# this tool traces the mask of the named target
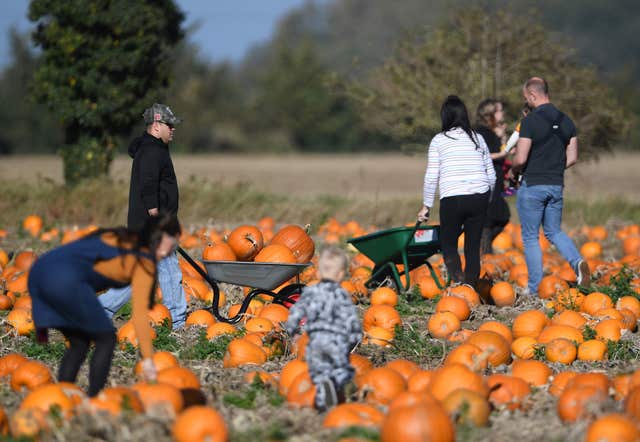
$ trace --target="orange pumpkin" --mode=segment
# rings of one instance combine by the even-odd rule
[[[49,368],[41,362],[33,360],[31,360],[19,365],[13,372],[11,376],[11,388],[15,391],[21,391],[24,387],[28,390],[34,390],[35,388],[53,381]]]
[[[574,343],[568,339],[564,338],[557,338],[550,341],[545,347],[545,355],[548,361],[553,362],[558,362],[566,364],[571,364],[576,359],[578,351]]]
[[[237,259],[241,261],[249,261],[256,257],[263,247],[264,243],[262,233],[257,227],[250,225],[241,225],[233,230],[228,237],[227,242]]]
[[[369,370],[363,377],[360,389],[366,393],[366,402],[373,404],[386,405],[390,403],[397,395],[406,390],[406,382],[403,376],[393,369],[385,367],[380,367]]]
[[[304,229],[296,225],[289,225],[280,229],[271,240],[271,244],[278,244],[286,246],[290,250],[292,251],[297,263],[308,263],[311,259],[315,251],[315,246],[312,239]]]
[[[456,423],[470,424],[477,427],[488,426],[490,411],[490,406],[486,397],[476,392],[461,388],[453,391],[442,401],[442,406],[449,415],[456,418]]]
[[[570,370],[561,372],[555,375],[552,381],[550,386],[549,391],[552,395],[558,397],[566,387],[567,385],[578,373]]]
[[[517,357],[521,359],[531,359],[534,357],[537,344],[537,340],[535,338],[528,336],[524,336],[514,340],[511,345],[511,350],[513,354]]]
[[[447,311],[435,313],[429,318],[427,326],[430,334],[435,338],[443,339],[448,337],[460,328],[460,321],[454,313]]]
[[[371,297],[371,305],[378,305],[382,304],[389,305],[393,307],[397,306],[398,300],[398,296],[395,290],[389,287],[379,287],[372,292]]]
[[[613,303],[610,297],[604,293],[598,292],[593,292],[586,296],[582,305],[581,310],[586,313],[593,316],[599,310],[606,308],[613,308]]]
[[[493,374],[487,378],[487,384],[490,391],[489,400],[494,406],[499,407],[503,406],[510,410],[513,410],[525,408],[525,401],[531,392],[529,384],[522,379],[511,376],[500,374]]]
[[[383,347],[390,347],[393,341],[395,335],[393,331],[377,326],[373,326],[366,330],[362,340],[362,344],[366,345],[368,344],[373,345],[377,345]]]
[[[156,370],[159,372],[167,368],[175,367],[179,366],[179,362],[177,358],[172,354],[167,351],[158,351],[153,354],[152,359],[154,363]],[[142,361],[138,361],[134,368],[135,375],[142,376]]]
[[[500,306],[508,306],[513,304],[515,300],[515,292],[512,285],[504,280],[493,285],[490,291],[490,295],[495,305]]]
[[[203,250],[202,259],[208,261],[237,261],[236,256],[233,250],[229,244],[222,242],[218,242],[214,243],[209,243]]]
[[[157,326],[165,325],[172,329],[172,319],[171,314],[169,310],[165,305],[156,303],[148,312],[149,317],[152,325]]]
[[[586,435],[585,442],[616,441],[635,441],[640,440],[640,430],[637,424],[637,416],[635,421],[628,416],[618,413],[612,413],[600,417],[590,424],[587,430]]]
[[[465,300],[456,296],[446,296],[441,298],[436,305],[436,312],[451,312],[461,321],[468,319],[470,315],[470,310],[469,306]]]
[[[343,428],[356,426],[359,427],[371,427],[376,428],[380,426],[385,416],[382,412],[375,407],[369,404],[359,403],[345,403],[337,406],[327,412],[323,422],[323,427],[328,428]]]
[[[191,406],[180,414],[176,419],[172,427],[172,435],[177,442],[226,442],[228,439],[228,429],[224,419],[221,414],[212,408],[205,406]]]
[[[600,340],[594,339],[585,341],[579,345],[577,355],[578,360],[592,361],[600,361],[606,359],[607,355],[608,348],[606,343]]]
[[[365,331],[374,326],[381,327],[393,331],[396,325],[401,325],[401,319],[399,313],[392,306],[386,305],[374,305],[365,311],[363,318],[363,328]]]
[[[537,338],[540,333],[549,321],[547,317],[542,311],[536,310],[528,310],[518,315],[515,319],[512,326],[512,330],[514,338],[526,336]]]
[[[558,414],[563,422],[573,422],[588,417],[595,406],[605,401],[606,397],[599,389],[593,386],[575,386],[567,385],[559,397],[557,405]]]
[[[186,320],[185,325],[190,326],[195,326],[208,327],[216,322],[216,320],[212,313],[207,310],[200,309],[194,311],[188,315]]]
[[[21,308],[15,309],[15,308],[7,315],[6,319],[7,323],[11,325],[18,335],[27,336],[31,334],[35,329],[35,325],[34,325],[30,310],[20,309]]]
[[[279,244],[270,244],[262,249],[255,257],[254,262],[279,263],[287,263],[292,264],[296,263],[296,259],[290,249],[283,245]]]
[[[257,345],[250,342],[246,339],[234,339],[229,344],[223,358],[223,368],[236,367],[247,365],[260,365],[267,361],[267,355],[263,349]]]
[[[574,327],[569,326],[565,325],[549,325],[543,329],[540,333],[537,338],[538,342],[542,344],[546,344],[557,338],[565,338],[571,341],[574,341],[579,344],[583,342],[584,340],[582,333]]]
[[[485,330],[492,331],[501,335],[510,345],[513,341],[513,336],[511,330],[505,325],[497,321],[489,321],[482,323],[478,329],[478,331],[483,331]]]
[[[223,335],[232,335],[238,333],[238,329],[234,325],[224,322],[216,322],[207,327],[206,334],[207,339],[211,340]]]
[[[444,364],[446,365],[454,363],[458,363],[466,366],[473,371],[480,372],[487,368],[488,364],[487,358],[488,354],[484,353],[480,348],[472,344],[467,343],[463,343],[451,351],[447,356]]]
[[[292,381],[287,393],[286,400],[289,405],[295,407],[304,407],[313,408],[315,401],[316,388],[311,380],[310,375],[307,371],[302,372]]]
[[[543,277],[539,285],[538,290],[539,297],[543,299],[549,299],[554,297],[558,293],[569,288],[568,283],[564,280],[555,275],[548,275]]]
[[[467,343],[475,345],[488,354],[488,362],[490,366],[495,367],[509,362],[511,358],[510,345],[502,336],[497,333],[490,331],[477,331],[468,338]]]
[[[0,379],[11,376],[11,375],[16,368],[22,364],[23,364],[29,360],[20,354],[16,353],[10,353],[0,357]]]
[[[442,366],[435,371],[431,380],[429,387],[430,392],[437,400],[442,401],[453,391],[459,388],[464,388],[476,392],[486,398],[489,393],[485,380],[481,375],[471,370],[466,366],[461,364],[453,363]]]
[[[307,363],[299,359],[294,359],[285,364],[281,371],[279,379],[279,391],[282,396],[286,397],[289,389],[293,381],[300,373],[308,371]]]
[[[382,424],[380,435],[381,442],[395,442],[399,441],[408,442],[421,442],[429,440],[444,442],[455,441],[455,428],[451,420],[444,409],[440,406],[432,404],[417,404],[416,406],[410,407],[398,407],[390,410]]]
[[[535,386],[539,386],[546,385],[552,372],[550,368],[543,362],[535,360],[530,360],[518,359],[513,362],[511,376],[522,379],[529,384]]]
[[[172,385],[164,383],[137,383],[130,388],[136,392],[142,403],[146,414],[154,414],[159,413],[163,414],[174,415],[183,409],[184,405],[184,401],[183,396],[178,388]]]

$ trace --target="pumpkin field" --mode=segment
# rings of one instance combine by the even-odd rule
[[[107,387],[96,398],[86,398],[88,363],[82,367],[77,385],[56,382],[56,371],[66,347],[62,335],[51,330],[49,344],[36,343],[27,280],[30,266],[46,251],[92,232],[96,227],[122,223],[126,217],[129,159],[117,159],[109,182],[90,183],[67,194],[60,182],[59,160],[49,157],[8,159],[0,165],[6,197],[0,207],[0,440],[85,441],[436,441],[640,441],[640,345],[640,227],[637,174],[631,172],[636,154],[624,154],[581,165],[568,173],[564,227],[587,260],[594,279],[590,288],[576,287],[576,275],[544,236],[540,237],[545,273],[537,298],[522,295],[528,277],[514,201],[511,197],[512,221],[493,243],[494,254],[483,255],[479,291],[463,285],[441,288],[447,278],[440,254],[429,257],[434,274],[424,264],[408,271],[409,289],[398,288],[391,277],[378,284],[367,284],[375,264],[346,241],[388,228],[415,225],[426,160],[421,156],[362,156],[268,157],[175,157],[181,192],[182,247],[195,261],[248,260],[285,263],[312,263],[297,275],[301,284],[317,284],[317,251],[328,243],[344,249],[349,258],[348,274],[341,284],[350,294],[362,319],[364,337],[349,357],[357,375],[347,389],[346,402],[322,414],[312,409],[314,392],[304,357],[307,335],[292,338],[281,329],[289,310],[266,294],[256,296],[237,325],[217,321],[210,311],[215,292],[186,260],[179,258],[189,310],[186,327],[173,331],[159,289],[149,317],[155,331],[154,360],[159,370],[155,384],[142,381],[129,303],[114,316],[118,342]],[[220,283],[219,312],[227,318],[236,315],[251,287]],[[252,238],[248,251],[237,238]]]

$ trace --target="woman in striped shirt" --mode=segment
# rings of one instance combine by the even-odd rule
[[[475,287],[480,274],[480,241],[490,196],[496,180],[496,176],[488,148],[483,137],[472,131],[466,107],[458,96],[448,96],[441,108],[442,131],[433,138],[430,144],[428,154],[428,165],[425,176],[423,194],[423,206],[418,215],[418,220],[424,222],[428,220],[435,196],[436,187],[439,187],[440,203],[440,239],[443,256],[449,275],[454,282],[465,283]],[[458,238],[463,231],[465,235],[464,245],[465,267],[463,274],[460,256],[457,250]]]

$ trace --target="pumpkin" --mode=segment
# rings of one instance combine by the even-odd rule
[[[152,359],[156,368],[157,372],[159,372],[167,368],[175,367],[179,366],[179,362],[177,358],[172,354],[167,351],[158,351],[153,354]],[[142,361],[138,361],[134,367],[134,371],[137,376],[142,376]]]
[[[11,325],[18,335],[23,336],[28,336],[35,330],[35,326],[32,318],[31,311],[19,308],[18,309],[14,308],[7,316],[6,319],[7,323]]]
[[[548,380],[552,373],[550,368],[544,363],[540,361],[519,359],[513,362],[511,374],[513,377],[522,379],[529,384],[535,386],[541,386],[547,384]]]
[[[526,336],[537,338],[541,331],[548,323],[548,318],[542,311],[536,310],[528,310],[518,315],[515,319],[512,326],[512,330],[514,338]]]
[[[389,287],[379,287],[372,292],[370,299],[372,305],[379,305],[383,304],[395,307],[398,302],[398,296],[395,290]]]
[[[310,408],[314,407],[315,401],[316,388],[311,379],[308,371],[303,371],[296,376],[291,383],[287,391],[286,400],[289,405],[295,407],[306,407]]]
[[[106,412],[114,416],[118,416],[126,409],[139,413],[143,411],[144,407],[137,393],[130,388],[118,386],[105,388],[97,395],[89,400],[93,412],[100,411]]]
[[[37,409],[46,413],[50,412],[51,407],[58,407],[63,416],[68,417],[72,416],[72,410],[79,400],[74,400],[72,396],[76,396],[80,401],[85,394],[78,387],[72,388],[68,388],[64,385],[49,383],[34,388],[26,395],[20,405],[20,409]]]
[[[616,441],[635,441],[640,440],[640,430],[637,424],[637,416],[635,421],[628,416],[618,413],[612,413],[600,417],[590,424],[587,430],[586,435],[585,442]]]
[[[223,358],[223,368],[237,367],[247,365],[260,365],[267,361],[267,355],[261,347],[245,339],[234,339],[229,344]]]
[[[571,288],[564,290],[562,290],[556,294],[555,303],[555,311],[561,311],[566,309],[579,311],[584,303],[585,297],[580,291],[575,288]]]
[[[500,306],[508,306],[513,304],[515,300],[515,292],[512,285],[508,282],[502,281],[493,285],[490,290],[490,295],[495,305]]]
[[[607,375],[603,373],[598,373],[592,372],[590,373],[580,373],[571,379],[567,385],[567,387],[584,386],[592,386],[598,389],[602,393],[606,396],[609,393],[610,381]]]
[[[447,442],[455,440],[455,428],[450,418],[441,406],[430,404],[418,404],[412,407],[398,407],[390,410],[383,422],[380,433],[380,438],[382,442],[395,442],[399,441],[408,442],[417,442],[432,441]]]
[[[159,414],[173,416],[184,408],[184,399],[179,389],[175,386],[163,383],[137,383],[131,387],[138,395],[144,407],[145,413],[154,415]]]
[[[473,287],[464,284],[452,287],[448,290],[448,294],[452,296],[456,296],[462,298],[467,301],[468,307],[473,308],[479,306],[481,303],[479,295]]]
[[[416,279],[416,283],[420,291],[421,296],[426,299],[433,299],[440,295],[442,291],[438,286],[435,280],[430,276],[423,276]]]
[[[19,365],[14,371],[12,372],[10,386],[15,391],[20,391],[24,388],[31,391],[40,386],[54,381],[48,367],[40,361],[31,360]]]
[[[401,319],[399,313],[392,306],[386,305],[374,305],[365,311],[363,318],[363,328],[365,331],[374,326],[381,327],[393,331],[396,325],[401,325]]]
[[[411,375],[407,381],[407,391],[412,392],[427,392],[434,372],[431,370],[419,370]]]
[[[549,392],[554,396],[558,397],[566,387],[567,385],[578,373],[574,371],[564,371],[554,375],[553,379],[549,388]]]
[[[135,329],[133,324],[131,320],[129,320],[118,329],[117,334],[117,339],[120,344],[121,349],[124,349],[127,343],[137,348],[138,344],[137,338],[135,334]],[[155,339],[157,334],[153,328],[151,328],[151,338]]]
[[[633,312],[636,318],[640,318],[640,300],[634,296],[624,296],[619,298],[616,304],[616,309],[620,310],[627,309]]]
[[[446,296],[441,298],[436,305],[436,312],[451,312],[461,321],[468,319],[470,315],[470,308],[465,299],[455,296]]]
[[[488,425],[490,411],[490,406],[486,397],[477,393],[477,392],[461,388],[453,391],[446,397],[442,403],[443,407],[451,417],[455,417],[457,423],[470,424],[479,427]]]
[[[587,418],[595,407],[594,406],[602,403],[606,400],[606,395],[596,387],[587,385],[581,386],[570,386],[570,382],[559,396],[557,406],[558,415],[563,422],[574,422],[580,419]]]
[[[171,314],[169,310],[165,305],[156,303],[148,312],[149,317],[151,322],[153,326],[167,326],[172,329],[172,319]]]
[[[522,379],[511,376],[500,374],[493,374],[487,378],[487,384],[490,391],[489,400],[494,406],[499,407],[503,406],[510,410],[522,409],[525,408],[525,401],[531,392],[529,384]]]
[[[313,240],[304,229],[296,225],[289,225],[280,229],[271,240],[271,244],[278,244],[286,246],[293,254],[297,263],[308,263],[312,258],[315,251],[315,246]]]
[[[427,326],[430,334],[435,338],[443,339],[449,336],[460,328],[460,320],[454,313],[447,311],[435,313],[429,318]]]
[[[212,408],[205,406],[192,406],[179,414],[172,427],[172,435],[177,442],[227,442],[229,433],[227,426],[221,414]]]
[[[564,338],[569,340],[574,341],[579,344],[583,342],[584,340],[583,336],[580,330],[579,330],[574,327],[563,325],[549,325],[542,330],[538,336],[537,339],[540,344],[546,344],[557,338]]]
[[[14,259],[14,265],[18,271],[24,272],[28,271],[37,258],[37,256],[34,252],[29,250],[19,252]]]
[[[487,368],[488,364],[487,358],[488,354],[483,352],[479,347],[469,343],[463,343],[451,351],[447,356],[444,363],[446,365],[456,363],[464,365],[473,371],[480,372]]]
[[[0,379],[10,376],[17,367],[29,360],[20,354],[16,353],[10,353],[0,357]]]
[[[201,326],[208,327],[215,323],[216,323],[216,319],[210,311],[204,309],[200,309],[194,311],[187,316],[186,320],[185,325],[190,326]]]
[[[628,397],[631,387],[631,374],[620,374],[613,377],[611,382],[614,390],[614,399],[618,401],[622,400]]]
[[[376,405],[388,405],[397,395],[406,390],[406,382],[403,376],[395,370],[387,367],[380,367],[369,370],[364,376],[360,388],[366,394],[365,398],[366,402]]]
[[[538,294],[541,299],[548,299],[552,298],[561,291],[567,290],[569,287],[568,283],[563,279],[555,275],[548,275],[543,277],[538,287]]]
[[[557,338],[550,341],[545,347],[545,355],[548,361],[553,362],[558,362],[566,364],[571,364],[576,359],[578,351],[574,342],[564,338]]]
[[[241,261],[251,261],[262,250],[264,243],[262,233],[257,227],[250,225],[241,225],[233,230],[228,237],[227,242],[237,259]]]
[[[385,364],[386,367],[394,370],[400,374],[406,381],[410,378],[412,374],[420,370],[419,365],[414,362],[404,359],[395,359]]]
[[[570,326],[580,330],[587,324],[587,320],[581,313],[571,310],[565,310],[560,312],[553,316],[551,320],[551,325],[561,325]]]
[[[281,324],[286,322],[288,318],[289,314],[289,310],[284,306],[279,304],[272,304],[267,304],[262,308],[258,314],[258,317],[261,318],[268,319],[274,326],[277,330],[281,330],[282,326]]]
[[[620,340],[622,334],[623,322],[617,319],[605,319],[607,320],[600,321],[594,328],[596,332],[596,338],[605,341],[612,341],[616,342]]]
[[[270,373],[263,371],[251,371],[244,374],[244,379],[248,384],[252,384],[257,381],[261,382],[262,384],[267,385],[274,387],[277,387],[278,382],[276,376]]]
[[[268,319],[264,318],[258,318],[251,318],[246,322],[245,327],[247,332],[260,332],[267,333],[273,330],[274,326],[272,322]]]
[[[295,359],[286,363],[283,367],[280,374],[278,390],[282,396],[286,397],[289,389],[293,381],[300,373],[309,371],[306,362],[299,359]]]
[[[380,426],[384,418],[385,414],[370,404],[358,403],[345,403],[337,406],[328,411],[323,422],[323,427],[328,428],[343,428],[356,426],[359,427],[369,427],[376,428]]]
[[[593,292],[586,296],[582,304],[581,310],[586,313],[593,316],[598,310],[606,308],[613,308],[613,303],[610,297],[604,293],[598,292]]]
[[[202,259],[206,261],[237,261],[236,256],[233,250],[230,245],[224,242],[217,242],[215,243],[209,243],[203,250],[202,255]]]
[[[0,310],[10,310],[13,306],[13,299],[8,296],[4,294],[0,294]]]
[[[378,326],[374,326],[366,330],[363,335],[362,344],[367,345],[377,345],[383,347],[390,347],[393,341],[395,335],[393,331]]]
[[[39,409],[19,409],[12,414],[9,419],[9,428],[12,437],[20,439],[23,438],[27,438],[37,440],[40,433],[48,429],[47,414]]]
[[[502,336],[497,333],[490,331],[478,331],[471,335],[466,342],[477,346],[484,352],[488,353],[488,363],[491,367],[495,367],[499,365],[508,363],[511,358],[510,345]]]
[[[501,335],[510,345],[513,341],[513,336],[511,330],[505,325],[497,321],[488,321],[483,323],[478,327],[478,331],[492,331]]]
[[[577,353],[577,359],[581,360],[590,361],[601,361],[607,358],[608,352],[608,348],[606,343],[600,340],[595,339],[591,339],[583,342],[579,345]]]
[[[283,245],[279,244],[270,244],[262,249],[255,257],[254,262],[279,263],[296,264],[296,259],[290,249]]]
[[[528,336],[524,336],[514,340],[511,345],[511,350],[513,354],[517,357],[521,359],[531,359],[534,357],[537,344],[537,340],[535,338]]]
[[[216,322],[207,327],[206,334],[207,339],[211,340],[223,335],[232,335],[238,333],[238,329],[234,325],[224,322]]]
[[[429,385],[429,389],[431,393],[437,400],[442,401],[453,391],[459,388],[464,388],[478,393],[485,397],[488,395],[489,391],[483,377],[466,366],[458,363],[452,363],[443,366],[435,371]]]
[[[14,302],[14,309],[21,309],[29,311],[33,310],[32,309],[32,299],[29,295],[23,294],[22,293]]]

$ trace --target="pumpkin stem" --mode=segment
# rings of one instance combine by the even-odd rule
[[[310,234],[311,229],[311,225],[312,224],[308,223],[304,226],[304,229],[306,234]]]

